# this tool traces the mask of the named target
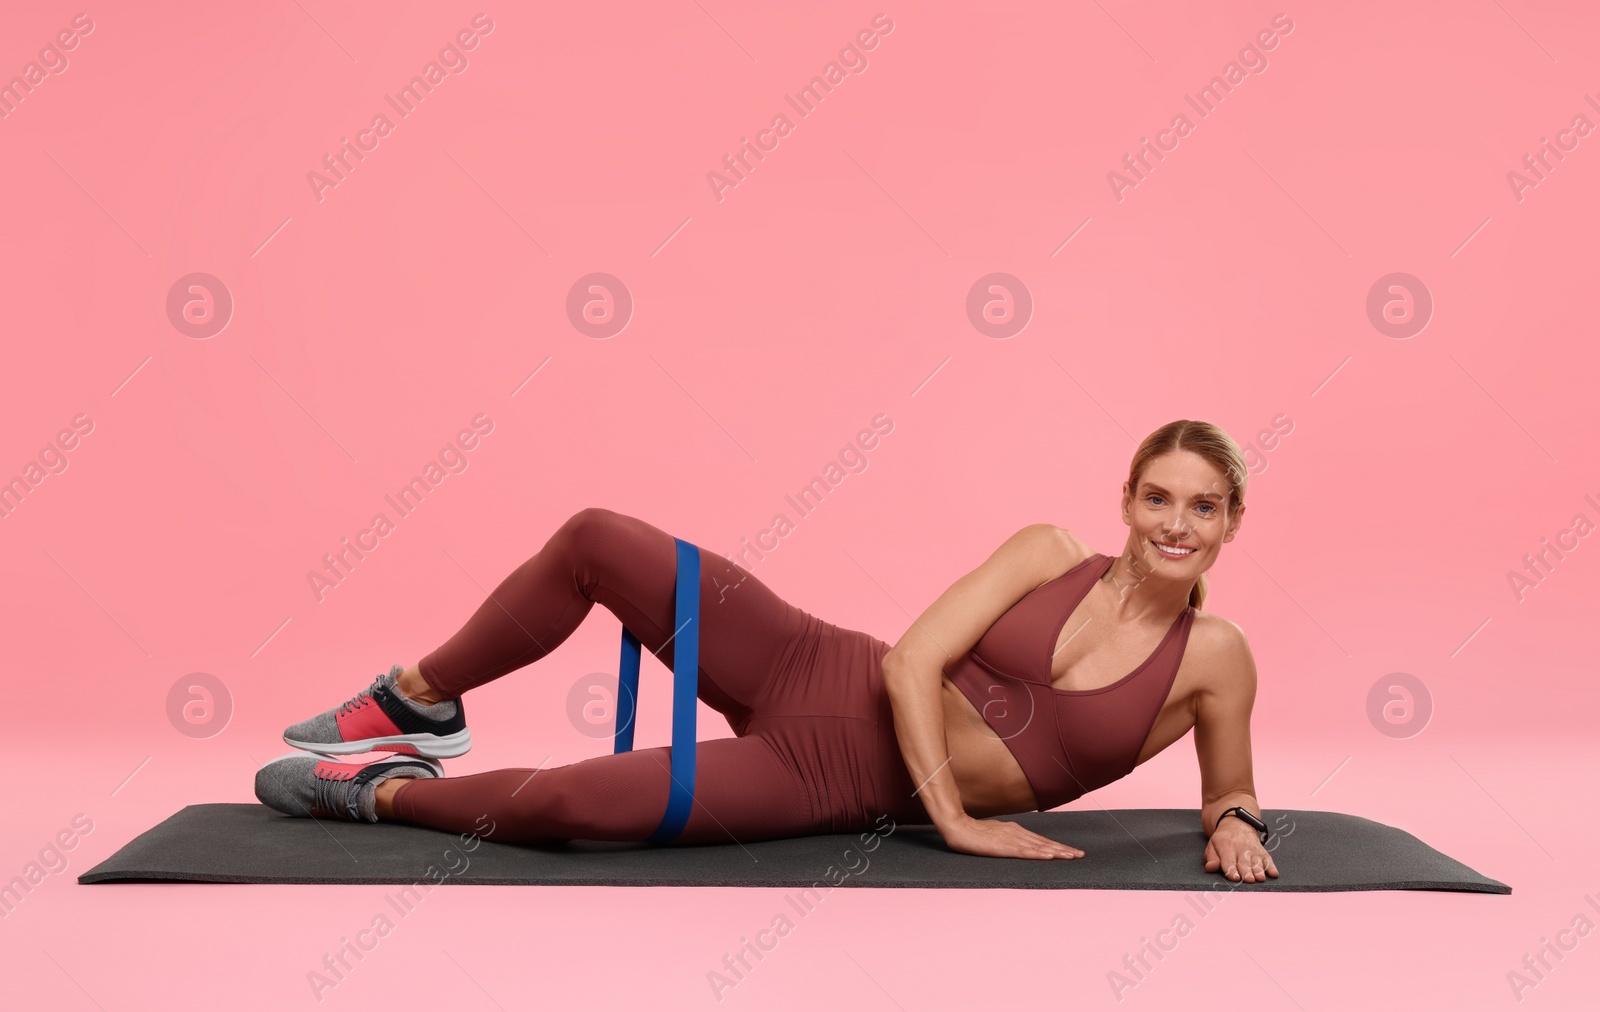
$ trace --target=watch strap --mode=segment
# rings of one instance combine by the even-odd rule
[[[1232,815],[1241,819],[1261,833],[1260,842],[1266,843],[1270,836],[1270,832],[1262,821],[1241,806],[1236,805],[1219,814],[1218,821],[1219,825],[1222,818]]]

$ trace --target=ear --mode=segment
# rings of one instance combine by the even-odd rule
[[[1228,528],[1222,542],[1229,542],[1234,538],[1242,522],[1246,506],[1242,504],[1230,519]]]

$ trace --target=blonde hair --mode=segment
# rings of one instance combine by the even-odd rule
[[[1129,495],[1136,493],[1143,474],[1150,464],[1158,458],[1175,451],[1185,450],[1195,453],[1225,475],[1230,483],[1225,515],[1232,516],[1243,504],[1248,478],[1248,471],[1241,449],[1225,431],[1209,422],[1183,419],[1171,422],[1152,432],[1139,446],[1132,459],[1128,481]],[[1202,573],[1191,590],[1189,605],[1200,611],[1207,595],[1207,577]]]

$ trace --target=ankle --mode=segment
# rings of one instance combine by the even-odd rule
[[[381,781],[374,789],[374,811],[379,820],[389,819],[393,818],[393,798],[402,786],[414,778],[403,776],[395,776]]]
[[[420,705],[431,705],[444,701],[444,697],[431,687],[421,675],[419,667],[414,664],[404,670],[395,683],[396,690],[405,698]]]

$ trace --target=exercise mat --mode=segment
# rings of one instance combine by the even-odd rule
[[[702,845],[576,841],[543,845],[500,843],[474,836],[395,823],[362,824],[284,816],[258,803],[188,805],[77,878],[80,883],[155,882],[250,883],[375,883],[497,885],[816,887],[1195,890],[1200,889],[1311,892],[1411,889],[1511,894],[1511,888],[1441,853],[1404,831],[1360,817],[1331,812],[1269,809],[1262,814],[1274,833],[1268,844],[1281,875],[1261,883],[1235,883],[1203,867],[1204,840],[1194,808],[1035,812],[1000,817],[1087,852],[1080,860],[981,857],[951,851],[931,824],[895,824],[886,818],[866,832]]]

